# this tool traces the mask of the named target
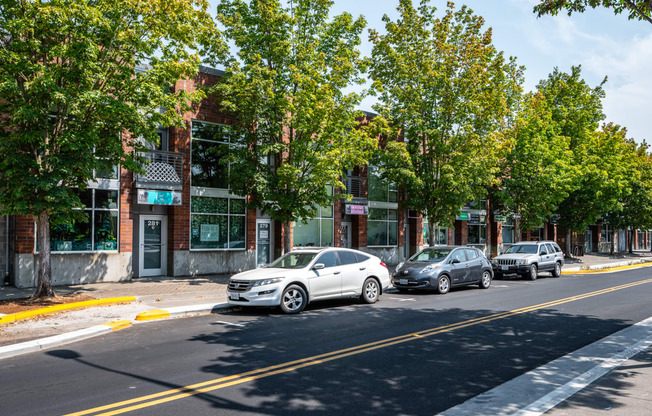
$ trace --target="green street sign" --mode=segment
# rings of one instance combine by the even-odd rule
[[[458,219],[461,220],[468,220],[468,213],[463,213],[465,212],[458,214]]]
[[[494,217],[495,221],[496,222],[506,222],[506,216],[501,215],[497,215]]]

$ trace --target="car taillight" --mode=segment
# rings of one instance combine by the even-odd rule
[[[380,264],[381,266],[387,268],[387,265],[383,262],[381,260]]]

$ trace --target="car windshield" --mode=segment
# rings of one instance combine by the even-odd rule
[[[422,262],[440,262],[444,260],[450,253],[453,249],[436,248],[431,249],[426,249],[414,255],[409,261]]]
[[[514,245],[510,247],[509,247],[505,253],[508,254],[517,253],[521,253],[536,254],[537,252],[537,246],[535,245]]]
[[[310,253],[290,252],[279,258],[266,267],[272,268],[295,269],[303,268],[307,266],[315,257],[318,253]]]

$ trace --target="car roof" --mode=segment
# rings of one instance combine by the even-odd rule
[[[549,240],[543,240],[539,241],[523,241],[515,243],[513,244],[516,245],[536,245],[546,243],[557,244],[553,241]]]

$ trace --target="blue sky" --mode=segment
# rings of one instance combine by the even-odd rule
[[[454,2],[458,8],[465,4],[486,20],[485,27],[492,27],[494,45],[508,56],[516,56],[518,64],[526,67],[525,78],[525,88],[530,91],[556,67],[565,72],[569,72],[572,65],[582,65],[582,77],[592,86],[597,86],[607,75],[608,81],[604,88],[607,96],[603,102],[607,120],[627,127],[629,136],[639,142],[645,141],[652,143],[652,38],[652,25],[646,22],[629,20],[623,15],[616,16],[608,9],[590,9],[582,14],[547,16],[538,19],[531,9],[538,2],[531,0],[467,0]],[[382,15],[386,14],[395,20],[397,0],[335,0],[333,14],[347,11],[356,16],[362,14],[366,19],[369,27],[383,29]],[[438,8],[441,16],[446,8],[446,0],[434,0],[430,3]],[[375,100],[369,97],[362,104],[362,110],[370,110]],[[368,57],[370,53],[370,46],[365,36],[362,49]]]
[[[604,88],[607,96],[603,102],[606,120],[628,128],[628,136],[640,143],[645,140],[652,145],[652,52],[652,24],[646,22],[629,20],[623,15],[616,16],[608,8],[590,9],[581,14],[538,17],[531,11],[537,0],[467,0],[454,2],[458,8],[466,3],[476,14],[485,17],[485,28],[492,27],[494,45],[508,56],[516,56],[518,64],[526,67],[524,85],[526,90],[533,90],[540,80],[545,79],[556,67],[565,72],[569,72],[572,65],[581,65],[583,78],[592,86],[597,86],[607,75],[608,81]],[[356,16],[362,15],[366,18],[368,27],[376,28],[381,33],[384,28],[382,18],[385,13],[395,20],[398,0],[334,0],[333,15],[346,11]],[[361,48],[363,53],[369,57],[371,49],[366,30]],[[360,109],[371,111],[375,100],[372,96],[363,101]],[[438,8],[441,16],[446,8],[446,0],[432,0],[431,4]],[[219,0],[210,0],[213,14]],[[412,0],[416,5],[419,0]]]

